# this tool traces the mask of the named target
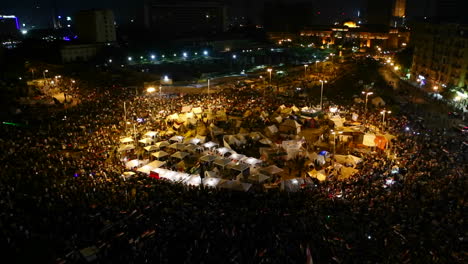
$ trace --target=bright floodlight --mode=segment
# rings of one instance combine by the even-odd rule
[[[232,55],[232,58],[235,59],[237,58],[237,55],[233,54],[235,55]]]
[[[132,61],[132,57],[128,57],[128,61]]]
[[[154,92],[157,90],[153,87],[149,87],[148,89],[147,87],[147,92],[150,93]]]
[[[204,50],[206,51],[203,51],[204,56],[205,55],[208,55],[208,51]]]
[[[26,30],[21,30],[21,32],[24,36],[25,35],[29,32]]]
[[[185,51],[183,54],[183,57],[187,58],[185,57],[187,57],[187,53]]]
[[[166,82],[170,80],[169,79],[167,75],[165,75],[163,80]]]
[[[155,55],[151,55],[151,59],[155,59]]]
[[[270,68],[267,69],[268,72],[272,72],[272,69]]]

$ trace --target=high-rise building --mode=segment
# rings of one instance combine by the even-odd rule
[[[19,24],[18,19],[16,16],[12,15],[0,15],[0,40],[6,40],[17,39],[19,36],[19,31],[20,27]]]
[[[438,86],[441,90],[444,87],[468,87],[468,25],[463,25],[452,23],[415,23],[413,26],[411,43],[414,47],[413,64],[412,63],[411,74],[413,80],[419,81],[421,85]]]
[[[86,10],[78,12],[75,16],[75,25],[78,35],[78,37],[81,42],[92,43],[108,43],[116,41],[116,35],[114,15],[112,10],[108,9],[94,9],[92,10]]]
[[[212,1],[205,1],[201,0],[197,1],[162,0],[146,0],[144,11],[145,24],[147,28],[162,37],[169,38],[174,37],[179,38],[210,35],[220,33],[225,31],[227,26],[226,13],[226,7],[222,1],[210,0]]]
[[[392,17],[391,26],[394,27],[401,27],[405,25],[406,11],[406,0],[394,0],[394,3],[392,13]]]
[[[400,17],[402,18],[406,16],[406,0],[395,0],[393,9],[393,13],[392,11],[394,17]]]

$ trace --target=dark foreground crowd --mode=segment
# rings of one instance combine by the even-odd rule
[[[0,246],[4,253],[2,259],[13,259],[12,263],[82,263],[87,262],[80,250],[90,248],[94,263],[313,263],[398,263],[464,263],[468,262],[466,221],[467,151],[463,143],[464,138],[451,135],[441,128],[430,130],[414,121],[415,115],[409,111],[404,117],[394,116],[387,128],[399,137],[392,149],[397,155],[397,160],[390,161],[381,153],[366,156],[358,174],[346,181],[321,183],[294,193],[276,191],[240,193],[223,190],[195,188],[153,179],[141,175],[125,180],[121,177],[124,168],[112,158],[122,125],[122,114],[124,96],[93,97],[65,113],[52,114],[42,122],[25,126],[4,126],[1,131],[0,178]],[[152,114],[194,102],[207,101],[229,106],[231,112],[245,110],[249,103],[276,109],[280,102],[256,100],[251,96],[221,94],[208,98],[199,96],[162,100],[135,100],[131,111],[140,116],[138,112],[153,109]],[[396,182],[392,185],[384,185],[386,180],[397,166],[398,172],[391,175]],[[80,151],[68,151],[68,149],[80,146]]]

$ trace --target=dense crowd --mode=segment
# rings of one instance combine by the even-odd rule
[[[359,173],[346,181],[326,181],[293,193],[274,191],[245,193],[185,186],[138,175],[125,181],[121,176],[125,169],[117,154],[118,140],[125,132],[123,106],[125,101],[128,121],[143,118],[146,122],[138,125],[138,135],[149,129],[165,130],[168,125],[164,118],[187,104],[224,108],[229,115],[241,115],[248,109],[257,108],[273,110],[282,104],[291,105],[290,99],[259,97],[253,90],[237,93],[221,92],[215,95],[189,95],[184,97],[164,98],[132,97],[127,94],[106,91],[103,96],[93,95],[74,108],[52,113],[42,121],[24,126],[4,126],[1,132],[0,225],[0,247],[18,263],[78,263],[85,262],[79,250],[91,247],[96,249],[96,263],[303,263],[311,259],[316,263],[462,263],[467,261],[466,248],[467,236],[465,191],[468,153],[462,137],[452,135],[443,128],[429,129],[416,121],[419,114],[409,108],[392,117],[386,128],[399,136],[390,149],[398,158],[390,160],[384,152],[363,154],[364,162],[358,165]],[[264,128],[271,121],[253,117],[248,120],[253,127],[260,122]],[[378,123],[381,115],[369,113],[369,122]],[[390,176],[394,179],[393,185],[386,185],[385,180]]]

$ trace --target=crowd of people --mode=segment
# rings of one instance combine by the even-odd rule
[[[222,92],[209,95],[191,95],[169,98],[131,96],[124,91],[107,91],[102,94],[86,95],[78,106],[63,111],[50,113],[39,121],[34,112],[24,111],[28,126],[4,126],[0,132],[1,160],[0,197],[0,245],[15,262],[66,263],[83,263],[86,255],[97,263],[302,263],[418,263],[463,263],[467,261],[466,249],[467,235],[465,190],[468,153],[462,137],[453,135],[443,128],[428,128],[416,121],[419,114],[408,108],[390,118],[386,129],[399,136],[390,149],[398,158],[391,159],[383,152],[362,155],[364,161],[358,165],[359,173],[344,181],[324,181],[295,193],[275,191],[243,193],[209,188],[190,187],[140,175],[125,180],[121,176],[126,169],[116,150],[121,136],[126,135],[126,120],[138,125],[138,136],[148,129],[162,131],[169,128],[165,118],[188,104],[222,108],[230,115],[242,115],[248,108],[275,109],[281,104],[302,106],[317,102],[261,95],[254,91],[246,90],[238,93]],[[264,127],[270,124],[268,119],[252,117],[247,122]],[[379,123],[380,114],[369,112],[368,123]],[[392,184],[384,184],[389,175],[393,178]],[[145,119],[143,123],[135,122],[136,118]],[[206,140],[217,140],[208,134]],[[124,101],[127,114],[124,119]]]

